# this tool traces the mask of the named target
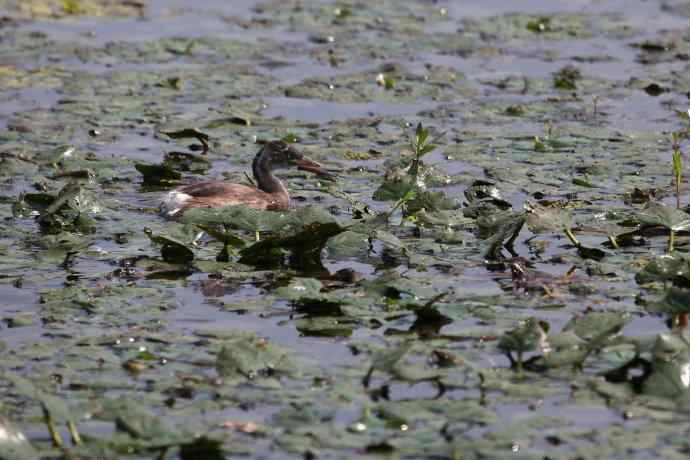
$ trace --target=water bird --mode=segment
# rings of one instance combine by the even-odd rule
[[[233,183],[226,181],[207,181],[179,187],[167,193],[163,198],[161,205],[161,213],[168,218],[178,218],[186,211],[191,208],[200,207],[208,208],[244,204],[252,208],[260,210],[283,211],[290,208],[290,200],[289,193],[283,183],[273,175],[273,170],[295,167],[300,170],[307,171],[329,180],[335,180],[335,175],[324,168],[318,163],[306,157],[291,145],[281,141],[270,141],[265,143],[255,157],[252,164],[252,171],[257,187]]]

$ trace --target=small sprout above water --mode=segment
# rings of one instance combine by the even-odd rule
[[[383,87],[387,90],[393,89],[395,86],[395,81],[393,78],[389,77],[382,73],[378,73],[376,80],[377,84]]]
[[[558,89],[567,90],[577,90],[577,81],[582,79],[582,75],[579,69],[571,65],[567,65],[554,74],[554,87]]]
[[[551,17],[538,17],[528,22],[526,26],[527,29],[535,33],[542,33],[551,31]]]
[[[346,19],[352,16],[352,10],[346,7],[336,7],[333,11],[335,18],[334,23],[338,24],[342,24]]]
[[[546,146],[539,136],[534,136],[534,150],[538,152],[542,152],[546,151]]]
[[[289,144],[292,144],[300,142],[300,140],[298,136],[293,133],[288,133],[280,139],[282,140],[282,141]]]
[[[434,150],[438,145],[436,144],[440,141],[444,134],[442,133],[435,134],[433,138],[431,136],[432,132],[429,128],[425,128],[420,121],[411,137],[410,135],[410,146],[414,152],[415,156],[409,171],[410,175],[416,180],[419,171],[419,167],[421,162],[421,158]]]
[[[548,323],[539,320],[535,318],[528,318],[520,325],[514,329],[505,333],[498,343],[498,348],[505,353],[511,363],[511,367],[515,368],[521,375],[524,361],[523,357],[525,353],[542,350],[546,343],[547,335],[549,328]],[[515,353],[515,358],[512,353]]]
[[[681,208],[680,196],[680,192],[682,179],[682,153],[680,149],[680,136],[677,132],[672,134],[673,148],[673,167],[675,183],[676,199],[676,205],[677,209]]]

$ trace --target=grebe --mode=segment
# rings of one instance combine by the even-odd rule
[[[330,180],[334,180],[335,176],[317,163],[303,155],[290,145],[282,141],[272,141],[265,143],[253,160],[252,169],[258,188],[226,181],[206,181],[176,188],[165,195],[161,204],[161,212],[168,218],[179,218],[186,210],[196,207],[217,207],[244,204],[254,209],[280,211],[287,210],[290,205],[290,198],[287,190],[280,180],[273,175],[273,170],[293,167],[316,174]]]

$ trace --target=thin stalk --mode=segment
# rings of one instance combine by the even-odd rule
[[[680,137],[677,133],[673,133],[672,137],[673,143],[673,167],[675,184],[676,194],[676,205],[679,210],[681,207],[680,195],[682,179],[682,154],[680,150]]]
[[[72,442],[75,445],[80,445],[82,442],[80,435],[74,422],[70,420],[67,424],[68,430],[70,434]]]
[[[616,237],[613,235],[609,235],[608,237],[609,241],[614,249],[620,249],[620,247],[618,244]]]
[[[480,396],[479,401],[479,405],[481,406],[485,406],[487,405],[486,396],[485,376],[483,373],[479,373],[479,382],[480,380],[479,388]]]
[[[565,229],[564,227],[564,231],[566,235],[570,241],[574,246],[579,247],[581,246],[581,244],[577,238],[576,238],[571,229],[566,227]]]
[[[420,157],[419,153],[415,151],[415,159],[412,160],[411,165],[409,171],[412,176],[413,180],[413,182],[416,186],[417,183],[419,171]]]
[[[399,199],[390,210],[386,213],[388,217],[389,219],[395,211],[401,206],[408,201],[412,200],[416,194],[409,196],[407,193],[403,198]]]
[[[50,436],[54,446],[59,448],[63,446],[64,444],[63,440],[60,434],[56,428],[54,423],[47,409],[43,406],[43,413],[44,421],[47,427]]]
[[[670,254],[672,253],[674,249],[675,237],[675,231],[671,229],[670,230],[668,244],[668,253]]]

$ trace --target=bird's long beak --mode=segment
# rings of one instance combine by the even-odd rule
[[[323,166],[316,162],[307,158],[302,158],[296,161],[297,168],[300,170],[307,171],[316,174],[321,177],[328,180],[336,180],[337,176],[333,173],[323,168]]]

